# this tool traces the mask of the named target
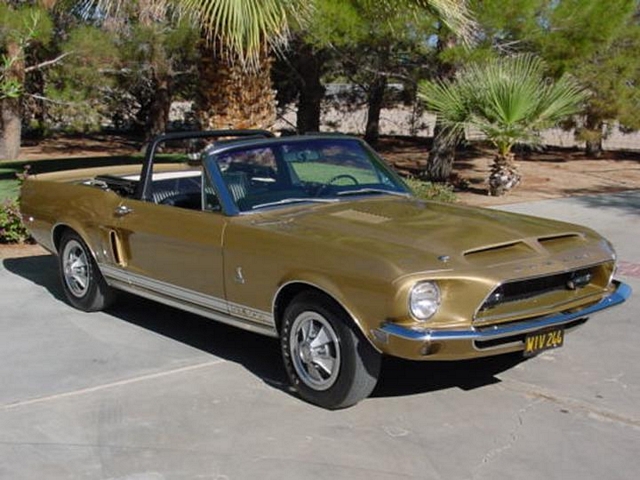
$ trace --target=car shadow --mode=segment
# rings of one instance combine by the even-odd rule
[[[47,254],[27,257],[9,258],[3,259],[2,262],[5,269],[10,272],[26,279],[37,285],[46,289],[57,300],[64,301],[64,294],[59,277],[57,256]]]
[[[271,387],[295,395],[289,384],[280,355],[278,340],[229,326],[149,300],[119,291],[117,302],[106,312],[114,317],[221,358],[241,365]],[[372,395],[377,398],[404,396],[454,388],[469,390],[500,382],[495,375],[511,368],[523,360],[521,356],[508,355],[499,357],[458,362],[414,362],[384,357],[379,382]],[[64,293],[61,288],[56,257],[52,255],[3,259],[3,266],[7,271],[24,278],[45,289],[57,300],[65,302]]]
[[[512,368],[524,360],[522,354],[508,354],[494,357],[452,362],[438,361],[409,361],[397,358],[385,357],[383,360],[381,374],[378,383],[371,397],[394,397],[426,393],[453,388],[467,391],[495,384],[501,381],[496,375]]]

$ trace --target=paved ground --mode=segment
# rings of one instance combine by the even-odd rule
[[[375,396],[345,411],[328,412],[303,403],[288,392],[276,342],[129,296],[111,313],[83,314],[62,302],[54,257],[5,258],[0,265],[0,479],[31,479],[343,479],[637,479],[640,462],[640,333],[637,313],[640,300],[640,192],[546,201],[504,207],[509,209],[585,223],[606,234],[616,245],[623,263],[619,275],[639,292],[628,303],[603,315],[567,337],[565,347],[522,363],[514,357],[455,364],[415,364],[387,361]]]

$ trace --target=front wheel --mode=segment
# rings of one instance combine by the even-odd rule
[[[334,302],[323,294],[312,292],[304,292],[296,297],[284,312],[281,335],[281,346],[285,367],[291,383],[302,398],[312,403],[328,409],[336,409],[348,407],[367,397],[375,387],[380,369],[381,356],[361,334],[349,316]]]
[[[88,248],[82,239],[74,232],[68,231],[63,234],[59,251],[60,271],[63,289],[67,299],[75,307],[84,311],[97,311],[105,309],[112,301],[114,296],[113,289],[108,286],[97,266]]]

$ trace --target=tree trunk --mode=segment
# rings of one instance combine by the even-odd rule
[[[489,195],[494,196],[502,196],[512,189],[519,185],[521,178],[514,160],[515,157],[513,153],[497,154],[494,160],[489,178]]]
[[[587,140],[586,142],[585,153],[586,157],[596,159],[601,157],[604,151],[603,148],[603,143],[601,138],[597,140]]]
[[[12,160],[18,158],[21,142],[22,120],[21,109],[21,97],[0,99],[0,160]],[[8,42],[6,47],[7,53],[7,58],[15,59],[5,74],[5,78],[9,80],[16,80],[22,87],[24,84],[25,75],[24,68],[24,61],[20,45],[15,42]]]
[[[20,99],[6,99],[0,101],[1,116],[0,117],[0,160],[13,160],[17,158],[19,154],[21,141],[21,128],[22,130],[20,111]]]
[[[326,90],[324,86],[321,82],[324,60],[324,56],[314,50],[312,46],[308,45],[304,45],[300,50],[297,65],[299,77],[299,92],[297,113],[296,128],[299,133],[310,132],[318,132],[320,129],[321,106]]]
[[[585,141],[585,155],[589,158],[601,158],[603,151],[603,133],[604,123],[598,118],[589,113],[587,113],[584,126],[579,136]]]
[[[441,123],[437,120],[434,130],[433,137],[433,144],[428,157],[426,168],[426,177],[429,181],[444,183],[448,182],[452,174],[455,157],[455,145],[452,145],[451,142],[446,141]]]
[[[238,60],[230,55],[218,55],[213,46],[203,46],[202,51],[202,59],[199,66],[200,82],[198,100],[196,105],[198,118],[203,129],[244,129],[253,128],[268,129],[273,126],[276,116],[275,94],[271,82],[271,70],[272,60],[265,49],[257,69],[244,68]]]
[[[586,117],[584,129],[581,135],[584,139],[586,144],[585,153],[588,158],[600,158],[603,153],[603,133],[604,123],[599,119],[588,113]]]
[[[445,183],[449,181],[452,175],[455,158],[455,154],[456,144],[446,139],[440,120],[436,120],[436,122],[433,133],[433,143],[427,159],[427,164],[425,172],[427,179],[431,181]],[[436,77],[441,80],[450,79],[455,75],[456,67],[452,62],[442,60],[442,55],[444,51],[449,50],[455,47],[457,42],[456,37],[443,26],[440,27],[437,48],[439,53]]]
[[[387,84],[387,77],[377,77],[371,85],[367,95],[368,109],[365,136],[366,141],[373,146],[377,144],[379,137],[379,130],[380,114],[383,106],[384,96]]]
[[[152,138],[165,132],[169,117],[172,96],[171,91],[171,78],[168,76],[161,76],[154,79],[155,91],[151,104],[145,127],[145,135],[147,141]]]

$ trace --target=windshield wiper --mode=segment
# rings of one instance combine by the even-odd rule
[[[267,207],[283,205],[295,203],[303,203],[307,202],[316,203],[333,203],[339,201],[334,198],[288,198],[281,200],[252,206],[252,209],[257,209]]]
[[[338,196],[356,195],[367,194],[384,194],[407,197],[411,195],[406,192],[400,192],[391,190],[376,188],[372,188],[369,187],[365,188],[342,191],[337,193]]]

